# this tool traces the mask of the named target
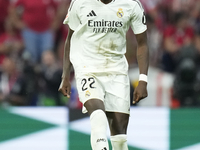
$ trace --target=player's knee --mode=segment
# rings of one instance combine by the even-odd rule
[[[113,149],[114,150],[128,150],[127,141],[127,135],[125,134],[121,134],[117,135],[111,136],[110,140],[111,138],[111,142]]]
[[[106,131],[107,125],[107,119],[104,111],[100,109],[93,111],[91,115],[90,116],[91,124],[91,128],[93,132],[104,131]]]
[[[101,110],[105,111],[105,109],[103,101],[98,99],[91,99],[87,101],[84,103],[84,107],[85,106],[87,110],[90,115],[95,111],[100,109]]]
[[[127,141],[127,135],[125,134],[120,134],[116,135],[110,137],[112,138],[110,138],[112,142],[114,142],[123,143]]]
[[[111,135],[126,134],[128,123],[129,119],[129,115],[128,114],[118,113],[107,113],[109,124],[111,132]]]
[[[125,126],[121,124],[112,124],[111,131],[111,135],[125,134],[126,134],[126,130],[127,130],[126,126]]]

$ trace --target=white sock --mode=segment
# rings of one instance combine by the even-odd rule
[[[106,134],[107,128],[107,118],[104,111],[99,109],[97,110],[96,110],[90,115],[91,131],[91,142],[92,150],[109,150],[109,148]]]
[[[125,134],[118,134],[120,135],[115,135],[110,137],[111,142],[112,146],[113,149],[111,150],[128,150],[127,139],[127,135]]]

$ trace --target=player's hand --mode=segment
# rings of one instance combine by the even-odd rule
[[[58,90],[60,92],[65,96],[68,96],[66,97],[70,98],[71,90],[71,86],[70,81],[63,78],[61,82],[60,86]]]
[[[139,83],[137,87],[135,89],[133,95],[134,96],[133,99],[133,104],[136,104],[137,103],[141,100],[147,97],[148,96],[147,89],[147,82],[141,81],[139,81]]]

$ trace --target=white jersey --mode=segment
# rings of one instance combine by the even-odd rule
[[[81,72],[92,72],[96,73],[101,72],[109,72],[126,74],[128,70],[128,65],[127,61],[125,57],[126,49],[126,33],[130,26],[135,34],[139,34],[143,32],[147,29],[145,22],[144,10],[141,4],[138,0],[114,0],[106,5],[99,0],[75,0],[71,2],[66,19],[65,17],[64,23],[69,25],[70,29],[74,30],[71,40],[70,55],[70,60],[74,67],[76,73]]]

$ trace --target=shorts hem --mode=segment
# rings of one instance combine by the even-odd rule
[[[109,110],[105,110],[105,112],[114,112],[126,114],[130,115],[130,112],[120,111]]]
[[[103,103],[104,101],[105,100],[95,97],[94,98],[90,98],[85,101],[84,100],[84,104],[81,100],[80,102],[83,104],[82,109],[82,113],[84,113],[84,114],[88,112],[84,105],[86,101],[87,102],[89,100],[93,99],[97,99],[102,101]]]

